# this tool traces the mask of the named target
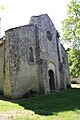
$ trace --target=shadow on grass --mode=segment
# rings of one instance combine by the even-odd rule
[[[72,88],[74,89],[71,89],[55,93],[52,93],[48,95],[35,97],[33,98],[28,99],[30,98],[23,98],[12,100],[8,100],[11,102],[19,104],[21,106],[22,106],[27,110],[31,110],[35,112],[35,114],[44,115],[51,115],[56,114],[56,116],[58,112],[69,111],[75,111],[76,109],[80,109],[80,91],[79,87],[78,89],[76,88]],[[5,100],[7,100],[6,98]]]

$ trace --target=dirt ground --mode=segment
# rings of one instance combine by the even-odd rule
[[[71,87],[74,88],[80,88],[80,84],[71,84]]]

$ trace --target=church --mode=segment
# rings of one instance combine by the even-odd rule
[[[9,29],[10,30],[5,31],[5,35],[4,37],[0,39],[0,93],[4,95],[5,97],[10,98],[18,98],[28,93],[45,94],[49,94],[49,93],[61,90],[64,90],[70,87],[71,85],[69,69],[67,52],[66,51],[61,43],[60,44],[59,34],[55,27],[53,23],[47,14],[41,14],[43,15],[36,16],[32,16],[28,25],[21,26]]]

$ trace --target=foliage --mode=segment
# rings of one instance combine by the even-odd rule
[[[78,77],[80,74],[80,50],[72,48],[73,49],[69,49],[67,50],[68,54],[68,58],[70,69],[71,78],[72,77]]]
[[[72,0],[68,6],[67,14],[67,18],[62,22],[62,29],[63,33],[62,40],[67,43],[68,43],[73,47],[78,48],[76,49],[80,49],[80,1],[78,0]]]
[[[71,77],[78,77],[80,74],[80,1],[78,0],[71,0],[70,4],[68,6],[67,15],[66,19],[62,22],[62,28],[63,32],[62,39],[63,42],[68,44],[71,48],[68,52],[69,59],[70,71]]]
[[[44,96],[41,96],[33,98],[27,99],[28,98],[23,99],[22,98],[20,99],[12,100],[6,101],[8,100],[3,101],[5,100],[0,100],[0,118],[2,114],[4,116],[5,116],[7,120],[7,116],[10,120],[79,120],[80,118],[80,89],[68,89],[70,90],[63,91],[56,93],[52,93],[48,95]]]
[[[1,4],[0,6],[0,10],[4,9],[4,8]]]

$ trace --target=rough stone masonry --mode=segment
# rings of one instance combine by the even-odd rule
[[[53,92],[57,90],[66,89],[71,85],[69,71],[68,59],[67,54],[64,48],[60,42],[59,38],[59,34],[51,20],[47,14],[41,14],[43,15],[36,16],[32,16],[30,20],[29,25],[22,26],[10,29],[5,32],[5,36],[1,39],[0,40],[0,92],[5,96],[9,98],[17,98],[22,96],[25,94],[30,93],[43,94],[47,94],[51,92]]]

